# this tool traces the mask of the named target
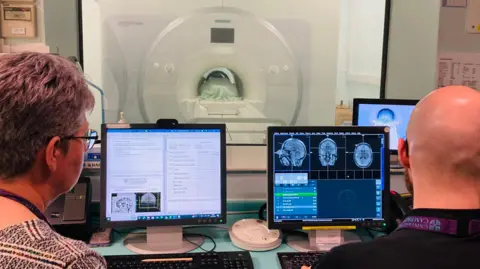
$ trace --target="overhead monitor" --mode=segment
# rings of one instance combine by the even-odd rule
[[[398,154],[398,142],[399,138],[406,139],[406,131],[411,114],[419,100],[389,99],[358,99],[354,99],[353,116],[353,125],[358,126],[386,126],[390,127],[390,150],[392,154]]]
[[[389,127],[362,127],[340,126],[338,127],[270,127],[268,133],[268,220],[270,229],[293,229],[316,230],[332,229],[338,232],[339,245],[344,239],[342,230],[354,229],[358,227],[380,228],[386,226],[389,210],[388,193],[390,189],[389,154]],[[288,241],[293,248],[301,251],[318,250],[328,250],[336,244],[322,242],[322,234],[318,232],[311,232],[310,241],[297,238]]]
[[[147,235],[136,234],[127,238],[124,244],[131,250],[138,253],[185,252],[196,248],[199,242],[194,238],[189,238],[194,244],[182,240],[182,225],[222,224],[226,222],[226,190],[225,125],[171,125],[164,127],[154,124],[105,124],[103,128],[102,136],[101,221],[102,227],[147,227]]]

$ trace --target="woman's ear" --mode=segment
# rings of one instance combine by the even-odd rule
[[[58,167],[58,158],[61,154],[61,150],[59,146],[59,143],[61,143],[61,139],[57,136],[57,137],[52,138],[48,143],[45,150],[45,160],[49,170],[52,172],[56,171]]]

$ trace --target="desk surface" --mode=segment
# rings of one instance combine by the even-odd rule
[[[284,243],[280,247],[274,250],[266,252],[251,252],[251,254],[255,268],[280,268],[277,256],[277,252],[290,252],[295,251]],[[212,237],[215,241],[217,245],[216,251],[241,251],[242,249],[237,248],[232,244],[227,230],[218,229],[205,227],[206,228],[190,229],[187,231],[204,234]],[[113,233],[113,242],[110,247],[100,248],[93,248],[102,255],[126,255],[135,254],[123,246],[123,240],[126,235],[125,234]],[[228,225],[223,225],[226,227],[230,226],[238,220],[248,218],[254,218],[256,215],[230,215],[227,220]],[[361,230],[357,232],[364,241],[371,240],[371,237],[365,232]],[[202,246],[202,247],[208,250],[214,246],[207,238]],[[198,249],[193,252],[203,252]]]

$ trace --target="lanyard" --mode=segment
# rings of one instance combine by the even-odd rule
[[[458,236],[468,236],[480,233],[480,219],[472,219],[463,221],[452,219],[448,219],[432,217],[418,216],[409,216],[400,224],[397,230],[401,230],[406,229],[424,231],[434,232],[444,234]]]
[[[46,222],[46,223],[50,225],[50,224],[48,220],[42,212],[33,204],[29,201],[24,198],[17,195],[4,190],[0,190],[0,197],[3,197],[10,200],[15,201],[21,204],[31,211],[37,218]]]

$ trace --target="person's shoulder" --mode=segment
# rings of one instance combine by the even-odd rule
[[[62,267],[75,268],[79,269],[84,268],[106,268],[106,262],[99,254],[91,249],[83,242],[64,237],[53,230],[46,222],[39,220],[31,220],[5,229],[0,232],[0,242],[4,245],[8,246],[16,251],[24,251],[36,256],[31,258],[44,260]]]
[[[313,269],[319,269],[334,268],[339,269],[343,268],[347,269],[354,268],[368,268],[368,265],[379,261],[372,257],[378,257],[382,253],[393,249],[388,247],[393,242],[388,238],[376,238],[378,239],[366,242],[351,243],[342,245],[334,248],[323,256]]]

